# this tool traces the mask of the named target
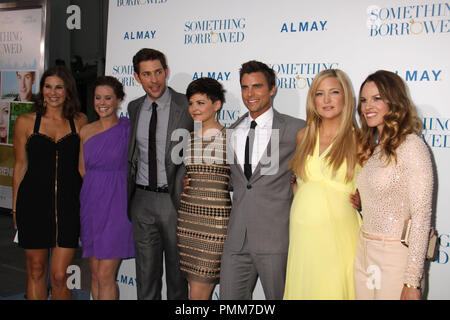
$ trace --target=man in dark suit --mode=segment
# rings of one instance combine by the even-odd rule
[[[157,50],[143,48],[133,58],[134,76],[147,94],[129,103],[128,112],[131,122],[131,128],[128,152],[128,216],[132,223],[136,255],[136,275],[138,299],[161,299],[163,267],[163,257],[165,257],[165,271],[168,299],[187,299],[188,295],[187,283],[180,270],[176,231],[177,223],[177,212],[180,196],[183,186],[184,171],[181,161],[172,161],[173,152],[177,156],[176,151],[181,140],[172,141],[172,133],[178,129],[185,129],[187,134],[193,130],[193,121],[188,112],[188,102],[184,94],[177,93],[166,85],[168,72],[165,55]]]
[[[275,74],[273,70],[263,63],[256,61],[250,61],[243,64],[240,73],[241,92],[243,101],[249,111],[229,128],[234,130],[230,138],[233,151],[231,158],[231,178],[233,189],[233,200],[227,237],[222,258],[220,280],[220,299],[251,299],[256,282],[259,277],[267,299],[283,299],[288,249],[289,231],[289,215],[293,195],[290,182],[292,174],[287,165],[295,153],[297,132],[305,126],[305,121],[282,114],[272,108],[272,99],[276,91]]]

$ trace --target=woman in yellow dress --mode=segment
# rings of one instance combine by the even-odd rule
[[[354,97],[349,79],[343,71],[335,69],[321,71],[312,83],[307,96],[307,126],[297,134],[297,150],[289,165],[296,175],[297,182],[294,186],[294,197],[290,214],[290,238],[284,299],[355,299],[353,275],[353,266],[361,221],[358,211],[354,209],[350,200],[356,189],[356,177],[360,168],[357,161],[358,131],[354,115]]]

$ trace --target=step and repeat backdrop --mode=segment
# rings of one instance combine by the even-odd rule
[[[316,74],[324,69],[339,68],[349,75],[357,95],[361,83],[367,75],[379,69],[389,70],[397,73],[406,81],[412,98],[424,122],[423,138],[432,150],[436,168],[436,201],[433,221],[439,233],[440,242],[438,258],[429,265],[429,284],[428,299],[450,299],[450,265],[449,261],[450,207],[450,171],[450,106],[448,96],[450,88],[450,2],[442,1],[364,0],[347,2],[326,0],[304,1],[290,0],[270,1],[248,0],[110,0],[109,5],[106,74],[117,77],[125,86],[127,96],[122,104],[121,114],[127,115],[127,103],[145,93],[133,77],[132,57],[139,49],[146,47],[158,49],[166,54],[169,67],[169,86],[182,93],[191,81],[201,77],[210,77],[219,80],[227,90],[226,103],[219,116],[221,122],[228,127],[247,111],[241,99],[239,80],[239,69],[242,63],[254,59],[264,62],[276,71],[278,88],[273,105],[280,112],[304,119],[307,90]],[[123,261],[117,277],[122,299],[136,299],[136,283],[133,259]],[[257,299],[265,299],[259,282],[253,295]]]

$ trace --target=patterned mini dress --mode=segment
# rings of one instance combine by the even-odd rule
[[[231,206],[230,194],[228,188],[230,177],[230,168],[226,161],[226,130],[223,129],[214,136],[205,138],[198,137],[191,133],[184,162],[189,180],[189,185],[182,194],[178,214],[178,222],[177,231],[181,270],[187,279],[207,283],[219,283],[221,257],[226,238]]]

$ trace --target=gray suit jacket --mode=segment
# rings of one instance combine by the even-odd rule
[[[169,190],[170,195],[176,211],[179,205],[180,195],[183,189],[183,179],[185,170],[183,164],[175,164],[171,158],[172,149],[180,143],[182,138],[176,141],[171,141],[172,132],[176,129],[182,128],[187,130],[187,133],[193,131],[193,122],[192,118],[188,112],[188,102],[186,96],[175,91],[169,87],[171,95],[171,99],[169,119],[166,142],[165,165]],[[130,205],[135,189],[135,185],[138,162],[138,149],[136,146],[136,134],[139,114],[146,95],[132,101],[128,105],[128,114],[131,122],[129,143],[128,150],[128,163],[127,186],[127,200]],[[128,218],[131,220],[129,206],[128,204]],[[187,135],[184,140],[187,142]],[[182,160],[182,153],[180,155]]]
[[[305,126],[305,121],[277,112],[274,108],[274,113],[272,129],[272,137],[269,142],[267,153],[269,155],[276,153],[275,149],[279,146],[278,153],[279,168],[274,175],[262,175],[263,164],[259,163],[249,181],[247,180],[241,167],[237,162],[236,157],[231,165],[231,178],[233,189],[233,201],[225,249],[234,252],[240,251],[244,244],[245,237],[247,236],[247,246],[252,253],[267,254],[288,253],[289,231],[289,221],[290,209],[293,196],[290,180],[292,173],[288,168],[288,163],[295,153],[297,132]],[[274,129],[279,129],[279,144],[274,143]],[[248,113],[229,128],[235,128],[248,114]]]

